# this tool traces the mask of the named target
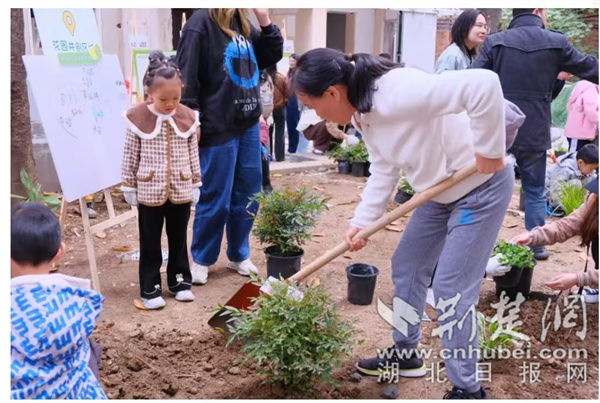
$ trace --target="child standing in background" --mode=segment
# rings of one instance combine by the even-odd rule
[[[191,291],[192,281],[187,249],[187,229],[190,216],[191,203],[198,203],[201,183],[198,146],[199,124],[198,113],[180,103],[183,84],[180,71],[174,63],[166,59],[161,51],[153,51],[159,57],[152,57],[144,81],[148,102],[136,106],[127,111],[125,118],[128,124],[122,166],[122,190],[129,205],[139,205],[140,261],[139,265],[140,293],[144,309],[158,309],[165,306],[165,301],[162,297],[160,267],[162,263],[161,242],[163,223],[166,218],[166,230],[168,239],[169,257],[167,269],[167,281],[169,290],[178,301],[194,301],[194,296]]]

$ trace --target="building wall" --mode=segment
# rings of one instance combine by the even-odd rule
[[[327,18],[327,9],[298,9],[295,20],[295,25],[294,42],[295,52],[300,54],[312,49],[326,46]]]
[[[451,42],[451,28],[455,18],[448,16],[439,17],[437,21],[437,27],[435,47],[435,61],[439,56]]]
[[[355,44],[354,53],[374,53],[375,23],[375,9],[360,9],[355,14]]]

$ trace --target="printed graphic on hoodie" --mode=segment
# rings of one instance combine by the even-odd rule
[[[89,337],[93,330],[101,310],[103,296],[94,291],[53,285],[28,284],[11,289],[11,399],[30,399],[34,398],[55,399],[106,399],[104,392],[88,365],[90,353]]]
[[[254,89],[258,86],[259,78],[259,71],[257,62],[252,44],[242,35],[238,35],[226,46],[224,54],[224,68],[230,79],[235,85],[243,89],[248,90]],[[243,105],[242,110],[247,111],[252,111],[258,107],[259,99],[253,95],[248,97],[236,99],[234,103]]]

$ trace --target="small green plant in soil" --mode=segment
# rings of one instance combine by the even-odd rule
[[[61,201],[57,196],[53,195],[44,194],[39,183],[33,183],[24,169],[20,169],[20,179],[27,193],[27,197],[11,194],[11,198],[21,199],[25,201],[39,203],[43,204],[51,210],[55,212],[59,210],[61,205]]]
[[[369,154],[365,144],[363,140],[360,140],[358,144],[347,147],[348,151],[349,159],[351,163],[363,163],[368,161]]]
[[[498,261],[505,266],[510,267],[528,268],[531,269],[534,265],[533,261],[534,257],[534,253],[529,247],[525,247],[510,243],[500,239],[496,244],[492,252],[492,256],[499,254],[503,255]]]
[[[564,183],[560,183],[561,193],[558,197],[558,201],[566,215],[570,215],[574,211],[577,209],[584,203],[587,190],[578,184],[570,183],[569,184],[562,182]]]
[[[410,194],[414,194],[415,192],[411,185],[409,183],[406,177],[404,177],[399,181],[398,186],[398,190],[404,191],[405,193]]]
[[[348,149],[340,146],[341,145],[339,145],[329,152],[329,158],[332,159],[337,162],[343,161],[347,161],[349,160],[349,156]]]
[[[500,327],[497,321],[497,317],[486,317],[482,312],[477,312],[479,340],[479,347],[481,354],[482,360],[498,358],[499,352],[512,345],[520,346],[522,342],[526,342],[530,340],[528,336],[522,333],[518,332],[516,328],[509,329]]]
[[[230,326],[231,334],[227,344],[239,339],[245,343],[241,350],[245,355],[239,362],[244,363],[255,362],[259,373],[266,376],[264,383],[277,383],[301,390],[308,390],[317,382],[327,382],[332,383],[331,376],[334,369],[341,366],[342,361],[352,350],[354,337],[358,333],[353,328],[353,322],[342,320],[336,305],[327,295],[321,286],[311,287],[301,286],[294,281],[270,283],[273,291],[270,295],[260,294],[251,310],[243,311],[230,307],[224,307],[233,318],[234,325]],[[305,294],[301,299],[289,297],[291,286]],[[261,280],[256,283],[262,285],[265,280]]]
[[[295,190],[287,187],[282,191],[274,191],[270,193],[260,192],[250,200],[260,202],[260,211],[255,221],[255,227],[253,232],[258,238],[261,244],[278,247],[280,253],[285,256],[294,254],[301,251],[301,246],[312,237],[312,230],[316,225],[320,213],[328,208],[327,203],[330,199],[310,194],[305,187]]]

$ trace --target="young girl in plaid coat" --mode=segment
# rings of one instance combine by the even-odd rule
[[[179,69],[159,51],[154,51],[150,56],[150,63],[144,79],[147,101],[128,110],[125,114],[127,127],[122,166],[122,190],[128,203],[139,208],[140,261],[139,265],[140,293],[143,305],[147,309],[160,309],[166,304],[162,296],[160,268],[162,261],[161,234],[165,219],[168,240],[169,258],[167,268],[167,282],[170,293],[179,301],[194,301],[194,296],[191,291],[192,282],[187,249],[187,230],[190,214],[191,203],[198,203],[201,183],[198,147],[200,131],[198,113],[179,103],[183,86]]]

